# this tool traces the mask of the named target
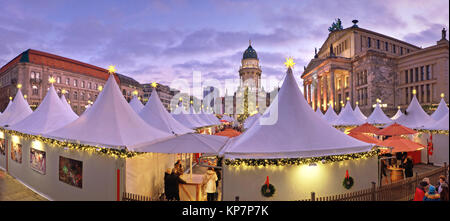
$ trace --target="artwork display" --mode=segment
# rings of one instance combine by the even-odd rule
[[[32,148],[30,148],[30,167],[34,170],[42,174],[45,174],[46,172],[46,152]]]
[[[22,163],[22,144],[14,143],[13,144],[11,150],[11,159],[17,162],[18,163]]]
[[[0,137],[0,155],[5,155],[6,153],[6,141],[5,139],[1,139]]]
[[[76,160],[60,156],[59,159],[59,180],[70,185],[80,188],[82,188],[82,170],[83,162],[81,161]]]

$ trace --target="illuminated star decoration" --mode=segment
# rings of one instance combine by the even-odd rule
[[[290,56],[290,58],[286,58],[286,62],[284,63],[287,68],[293,68],[293,67],[296,63],[295,64],[293,60]]]
[[[138,95],[138,91],[136,90],[135,90],[132,92],[134,93],[132,94],[137,96]]]
[[[115,73],[116,71],[115,66],[110,65],[108,68],[108,72],[111,74]]]
[[[440,97],[441,95],[441,98],[444,98],[445,94],[444,96],[444,93],[441,93]]]
[[[100,84],[100,86],[98,86],[98,90],[101,91],[103,90],[103,88]]]
[[[156,88],[158,84],[156,82],[152,82],[154,83],[151,83],[151,86],[154,88]]]
[[[67,92],[64,88],[61,92],[62,94],[66,94]]]
[[[56,81],[54,77],[50,77],[48,81],[50,82],[48,83],[54,84]]]
[[[22,84],[17,84],[17,88],[20,89],[22,86]]]

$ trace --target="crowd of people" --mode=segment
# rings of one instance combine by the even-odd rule
[[[449,188],[448,181],[444,175],[439,176],[439,182],[435,185],[430,184],[430,182],[429,178],[425,178],[421,181],[416,189],[415,194],[414,201],[449,201]]]

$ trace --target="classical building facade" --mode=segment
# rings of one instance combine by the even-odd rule
[[[385,113],[391,116],[395,114],[398,105],[404,110],[410,102],[414,88],[417,92],[417,97],[422,105],[434,105],[439,103],[441,93],[445,93],[445,99],[448,104],[449,48],[449,42],[446,38],[446,30],[442,29],[442,38],[433,46],[422,48],[388,36],[358,27],[354,19],[354,25],[345,29],[331,32],[322,46],[305,68],[302,74],[305,98],[315,111],[318,106],[324,112],[330,103],[338,112],[345,104],[348,97],[354,109],[357,102],[362,112],[367,115],[372,112],[374,106],[379,98],[382,104],[386,104]]]
[[[170,109],[171,100],[174,96],[174,95],[179,93],[181,91],[174,89],[172,89],[168,86],[161,84],[157,83],[156,88],[156,90],[161,101],[165,108],[170,112],[171,107]],[[140,84],[143,89],[143,96],[142,100],[144,104],[148,101],[154,88],[151,83],[147,83],[149,84]]]
[[[0,111],[4,111],[9,101],[9,97],[14,97],[17,92],[17,85],[22,84],[21,90],[29,104],[34,109],[38,106],[44,97],[50,85],[48,80],[52,77],[56,80],[54,86],[60,96],[65,90],[65,96],[69,101],[74,111],[78,114],[82,114],[88,104],[95,101],[99,93],[99,88],[102,88],[109,76],[108,70],[92,65],[52,54],[31,49],[22,53],[0,68]],[[125,98],[129,98],[133,90],[138,90],[139,95],[143,95],[143,90],[130,84],[127,80],[132,79],[119,74],[115,74],[115,78],[124,94]]]

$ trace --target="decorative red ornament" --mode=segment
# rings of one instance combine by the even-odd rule
[[[346,172],[345,178],[348,179],[349,178],[349,174],[347,169]]]
[[[268,175],[265,183],[267,186],[268,189],[269,187],[269,177]]]
[[[433,153],[433,148],[434,150],[432,140],[432,134],[430,134],[430,141],[428,143],[428,154],[430,157]]]

